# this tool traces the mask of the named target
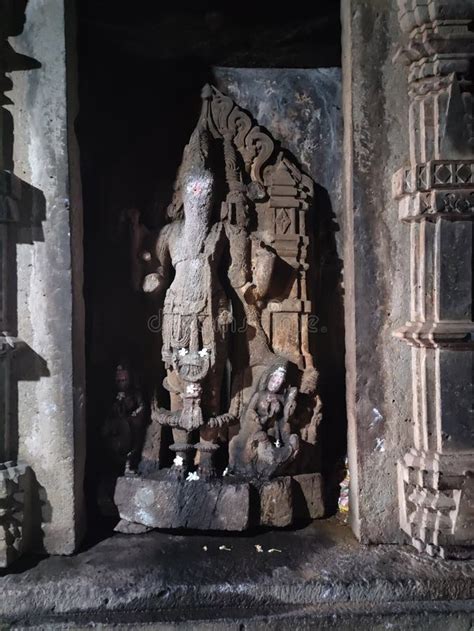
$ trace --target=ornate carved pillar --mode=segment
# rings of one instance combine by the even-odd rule
[[[471,66],[474,55],[474,33],[470,28],[474,14],[473,3],[442,0],[398,0],[400,25],[408,35],[409,45],[401,51],[409,63],[409,99],[410,165],[399,170],[394,177],[394,194],[399,203],[399,216],[411,234],[410,261],[411,310],[409,322],[394,334],[412,346],[412,369],[414,425],[413,446],[399,463],[400,524],[418,550],[445,557],[454,555],[460,547],[474,544],[474,425],[472,417],[472,402],[474,327],[472,319],[472,280],[474,188],[473,121],[472,115],[473,89]]]

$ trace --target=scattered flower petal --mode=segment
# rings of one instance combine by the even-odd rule
[[[198,474],[196,473],[198,472],[190,472],[187,477],[186,480],[187,481],[196,481],[200,479]]]
[[[267,551],[270,553],[277,552],[281,553],[282,551],[282,550],[274,548],[272,548]]]
[[[260,553],[261,552],[263,552],[263,549],[261,545],[259,544],[257,544],[253,547],[255,547],[256,551]]]
[[[205,544],[202,548],[203,550],[207,552],[208,550],[208,548]]]
[[[226,545],[221,545],[220,547],[219,545],[219,550],[224,551],[224,550],[227,551],[231,551],[231,548],[224,546]]]

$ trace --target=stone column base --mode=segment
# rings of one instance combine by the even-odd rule
[[[0,567],[6,567],[19,558],[28,546],[27,542],[26,529],[28,517],[28,509],[31,502],[32,473],[30,468],[24,464],[11,462],[0,463]]]
[[[398,464],[398,478],[400,494],[400,521],[402,529],[410,536],[411,542],[420,552],[425,551],[430,555],[445,558],[458,558],[468,555],[467,546],[474,546],[474,473],[473,468],[474,454],[461,452],[448,455],[431,452],[418,451],[413,448]]]

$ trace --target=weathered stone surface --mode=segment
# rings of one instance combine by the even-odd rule
[[[214,69],[217,86],[255,116],[259,124],[263,126],[294,155],[314,182],[328,191],[333,212],[340,222],[342,184],[340,176],[342,163],[341,72],[340,68],[296,69],[284,68],[240,68],[218,67]],[[314,213],[321,212],[320,199],[316,190],[317,202]],[[342,232],[337,232],[338,245],[342,251]],[[323,265],[330,262],[324,260]]]
[[[216,481],[211,483],[200,481],[181,482],[177,480],[167,479],[158,480],[135,477],[120,477],[116,484],[115,501],[122,519],[156,528],[182,528],[206,530],[219,530],[240,531],[248,528],[249,516],[249,485],[245,483],[238,484]]]
[[[431,560],[400,546],[360,546],[347,528],[338,524],[336,520],[323,520],[295,532],[281,531],[237,536],[180,536],[155,532],[138,536],[114,536],[75,556],[39,560],[33,567],[0,578],[0,620],[18,629],[33,625],[39,628],[90,628],[92,624],[122,628],[129,624],[139,628],[206,630],[243,628],[248,629],[336,629],[346,631],[357,629],[408,631],[470,631],[473,613],[474,573],[472,563]],[[257,553],[255,545],[261,546],[262,552]]]
[[[27,3],[24,32],[14,39],[15,50],[36,60],[37,69],[16,74],[11,99],[15,104],[11,109],[15,131],[13,155],[15,173],[27,185],[30,192],[24,220],[18,230],[17,262],[18,316],[18,335],[30,349],[17,361],[19,458],[31,465],[36,476],[42,512],[43,534],[37,544],[50,553],[72,553],[80,540],[83,521],[83,475],[85,456],[84,398],[84,345],[82,279],[82,213],[78,169],[78,154],[73,130],[76,108],[73,76],[74,42],[69,39],[70,13],[73,2],[44,1]]]
[[[281,478],[277,478],[266,483],[260,488],[260,521],[261,525],[277,527],[284,527],[290,525],[293,521],[293,486],[291,477],[287,476]]]
[[[392,338],[392,331],[405,322],[409,307],[409,232],[398,221],[397,205],[392,196],[391,176],[408,157],[408,98],[405,72],[402,66],[391,61],[400,37],[396,3],[391,0],[347,0],[341,4],[343,33],[344,195],[345,216],[344,295],[346,320],[346,352],[349,467],[351,478],[350,519],[357,536],[364,542],[398,542],[402,537],[395,516],[398,510],[396,463],[410,445],[413,425],[413,416],[410,394],[412,385],[410,349]]]
[[[296,516],[307,517],[314,519],[323,517],[325,511],[323,493],[323,482],[322,475],[318,473],[313,473],[309,474],[300,474],[293,477],[294,486],[296,486],[296,492],[294,492],[295,500],[295,512]]]

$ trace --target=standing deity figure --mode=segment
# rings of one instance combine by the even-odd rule
[[[151,293],[166,290],[162,314],[162,358],[167,371],[165,386],[170,394],[170,411],[155,410],[155,417],[160,423],[172,426],[174,443],[170,448],[177,453],[173,468],[175,473],[184,474],[190,469],[192,452],[197,449],[200,457],[199,472],[201,477],[211,477],[214,473],[212,453],[217,449],[218,422],[214,419],[219,415],[222,382],[227,356],[227,328],[231,313],[230,302],[219,280],[218,272],[222,262],[225,242],[225,232],[222,222],[215,220],[215,202],[216,180],[211,164],[211,141],[206,122],[208,102],[204,100],[201,117],[184,152],[172,202],[167,212],[171,221],[161,231],[156,243],[156,256],[159,266],[157,270],[144,278],[144,292]],[[196,444],[192,444],[194,431],[200,429],[200,441]],[[170,284],[170,278],[174,270],[174,278]]]

